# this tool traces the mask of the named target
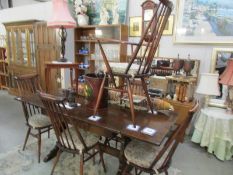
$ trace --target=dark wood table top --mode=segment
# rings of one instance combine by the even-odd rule
[[[97,121],[92,121],[87,118],[93,114],[93,110],[87,108],[83,101],[84,100],[80,100],[81,106],[68,111],[72,119],[86,123],[112,132],[121,134],[121,135],[136,139],[157,145],[160,145],[172,126],[175,124],[177,113],[170,111],[163,111],[163,113],[158,112],[158,114],[150,114],[145,111],[135,111],[136,117],[136,124],[140,126],[139,131],[131,131],[127,129],[127,125],[132,123],[130,117],[130,109],[116,105],[109,104],[107,109],[103,109],[98,111],[98,115],[101,116],[101,119]],[[20,101],[25,101],[30,103],[36,106],[43,108],[43,105],[38,96],[33,96],[31,97],[24,98]],[[148,127],[156,130],[157,132],[152,136],[140,132],[144,127]]]

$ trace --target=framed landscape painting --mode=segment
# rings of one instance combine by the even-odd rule
[[[176,43],[210,43],[214,44],[227,43],[233,43],[233,0],[178,0],[177,3],[177,15],[174,39]]]

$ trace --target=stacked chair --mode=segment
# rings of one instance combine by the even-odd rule
[[[37,106],[34,105],[26,102],[22,100],[22,106],[26,121],[26,124],[28,128],[26,136],[23,147],[24,151],[29,137],[29,135],[30,135],[38,139],[38,161],[40,164],[41,148],[41,135],[46,132],[48,132],[48,137],[49,137],[52,126],[49,117],[43,114],[44,113],[42,109]],[[36,93],[39,89],[41,92],[41,88],[39,83],[38,76],[37,74],[32,74],[28,75],[16,76],[15,78],[19,93],[21,99],[22,98],[29,98],[32,96],[36,95]]]

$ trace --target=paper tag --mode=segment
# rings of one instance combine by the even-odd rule
[[[153,136],[157,131],[154,129],[147,127],[145,127],[141,132],[148,135]]]
[[[21,99],[21,97],[15,97],[17,98],[15,99],[20,101]]]
[[[140,128],[140,126],[139,125],[135,125],[135,127],[133,124],[129,124],[127,127],[128,130],[134,131],[138,131]]]
[[[75,107],[69,105],[68,101],[67,103],[63,104],[65,105],[65,108],[70,109],[76,108]],[[77,107],[81,106],[80,102],[79,104],[78,102],[77,105],[76,107]],[[60,105],[62,107],[63,107],[61,103]]]
[[[102,118],[99,116],[95,116],[91,115],[93,116],[88,117],[89,120],[96,121],[100,120]]]
[[[155,110],[153,110],[153,114],[156,115],[158,112]],[[148,113],[151,114],[152,114],[151,110],[149,110]]]

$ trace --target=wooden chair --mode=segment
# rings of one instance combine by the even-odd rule
[[[158,174],[163,172],[167,175],[168,175],[168,171],[167,171],[170,165],[172,157],[180,141],[179,136],[184,134],[184,133],[190,122],[193,116],[193,115],[197,110],[199,106],[199,102],[197,101],[194,107],[189,111],[189,115],[182,124],[177,127],[173,130],[171,134],[169,134],[162,144],[159,146],[157,146],[147,143],[136,140],[131,141],[126,147],[124,151],[124,153],[127,163],[124,169],[123,174],[123,175],[127,174],[127,173],[129,166],[135,168],[135,175],[139,175],[143,172],[149,173],[150,175],[153,174]]]
[[[131,84],[131,79],[137,78],[141,80],[143,89],[145,93],[150,109],[153,114],[153,107],[149,97],[145,79],[150,76],[150,68],[155,54],[159,44],[160,39],[173,7],[172,3],[168,0],[160,0],[157,6],[152,18],[147,27],[139,42],[136,46],[129,63],[109,63],[106,55],[103,49],[101,42],[106,40],[104,39],[97,39],[103,59],[106,67],[106,71],[101,86],[98,96],[97,102],[94,111],[94,115],[96,115],[103,94],[104,88],[128,94],[129,99],[130,103],[131,116],[133,124],[135,125],[135,117],[133,99],[133,95]],[[114,77],[120,77],[126,84],[126,90],[121,86],[117,86]],[[138,59],[140,53],[139,52],[142,46],[146,46],[140,60],[139,64],[134,64]],[[113,88],[109,87],[104,87],[105,81],[107,78],[114,86]],[[134,44],[123,41],[118,41],[118,42],[132,45],[136,45]]]
[[[37,93],[37,91],[42,91],[42,89],[39,82],[39,78],[38,74],[29,74],[25,75],[15,76],[16,83],[19,91],[20,96],[24,97],[26,96],[30,96]]]
[[[104,162],[103,158],[103,154],[100,147],[99,142],[99,136],[84,130],[80,128],[75,124],[74,125],[72,121],[73,120],[68,117],[68,111],[65,106],[64,103],[65,98],[62,98],[43,93],[40,93],[40,96],[45,107],[49,115],[56,135],[57,141],[57,146],[59,149],[57,156],[54,163],[51,174],[53,174],[56,165],[59,159],[61,152],[65,151],[66,152],[74,154],[80,154],[80,175],[83,175],[83,166],[84,162],[90,159],[96,155],[98,153],[100,154],[100,160],[101,160],[104,171],[106,171]],[[84,154],[88,155],[88,157],[84,158]],[[93,150],[98,148],[98,152],[97,152]],[[89,152],[93,151],[92,153]]]
[[[25,116],[26,122],[26,126],[27,124],[28,128],[23,147],[23,150],[25,150],[26,145],[29,135],[30,135],[38,139],[38,161],[40,164],[41,148],[41,135],[46,132],[48,132],[48,138],[50,134],[50,131],[52,128],[50,120],[48,116],[44,115],[42,110],[38,107],[28,103],[24,102],[22,102],[23,111]],[[35,75],[27,75],[19,76],[15,77],[15,78],[21,98],[28,97],[31,95],[35,94],[37,90],[41,90],[38,79],[38,75],[33,74]],[[33,130],[36,130],[36,133],[33,132]]]

